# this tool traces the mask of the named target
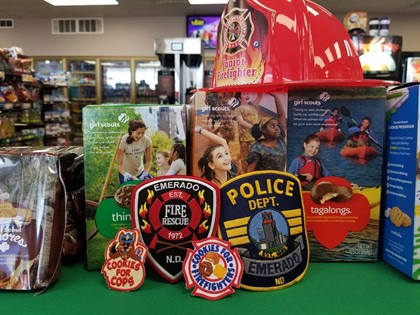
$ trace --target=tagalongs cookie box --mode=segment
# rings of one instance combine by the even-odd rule
[[[379,219],[382,174],[386,89],[381,87],[375,88],[366,87],[308,88],[291,88],[288,93],[287,148],[288,171],[298,176],[303,187],[303,195],[311,254],[311,261],[373,261],[378,259]],[[366,124],[366,133],[362,129],[362,124]]]
[[[185,154],[186,148],[186,135],[188,106],[178,106],[106,104],[104,105],[90,105],[83,108],[83,130],[85,169],[85,179],[87,239],[87,268],[91,270],[99,270],[104,262],[104,251],[108,243],[121,228],[131,228],[132,224],[130,212],[131,194],[134,187],[144,179],[165,175],[169,168],[158,162],[158,154],[169,156],[175,143]],[[132,159],[125,160],[122,164],[124,171],[118,171],[118,149],[124,147],[129,147],[127,140],[130,133],[138,139],[137,144],[133,144],[131,151],[125,150]],[[128,131],[130,123],[139,119],[143,121],[146,128],[140,128],[143,133],[141,142],[134,134],[137,130],[137,123],[132,127],[136,130]],[[142,169],[146,164],[148,159],[152,163],[147,176],[143,176]],[[176,162],[178,166],[187,163],[184,153],[183,158]],[[127,161],[134,162],[135,166],[128,169],[129,165]],[[148,149],[151,156],[146,157]],[[143,164],[139,161],[143,159]]]
[[[387,130],[384,167],[384,182],[382,221],[381,253],[382,259],[415,280],[420,280],[420,140],[419,136],[420,132],[419,107],[420,103],[420,84],[401,86],[388,92],[387,111]]]

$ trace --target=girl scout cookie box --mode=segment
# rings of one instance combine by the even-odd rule
[[[308,234],[310,244],[312,261],[377,261],[379,232],[379,217],[382,171],[386,89],[367,87],[314,88],[290,88],[288,97],[287,150],[288,172],[296,174],[302,184]]]
[[[265,93],[242,91],[236,92],[197,92],[194,97],[192,113],[192,132],[191,161],[190,166],[192,175],[204,177],[220,186],[227,180],[238,175],[254,171],[270,169],[280,171],[286,170],[286,154],[285,133],[286,125],[287,93],[278,92],[274,93]],[[266,145],[269,140],[271,145]]]
[[[382,259],[415,280],[420,280],[420,200],[419,196],[420,186],[420,174],[419,103],[420,99],[419,94],[420,84],[401,86],[389,91],[388,96],[386,118],[386,125],[387,129],[384,166],[384,180],[381,246]]]
[[[195,94],[193,106],[190,166],[192,175],[201,176],[221,186],[228,180],[249,172],[266,170],[285,171],[297,175],[303,188],[308,234],[311,245],[311,260],[322,261],[369,261],[378,259],[379,217],[382,171],[386,89],[382,87],[300,88],[295,87],[286,92],[261,93],[255,92],[206,92],[202,91]],[[266,144],[269,139],[275,144],[271,147]],[[269,134],[270,127],[274,133]]]
[[[87,231],[87,268],[91,270],[99,270],[104,262],[104,251],[108,242],[115,237],[116,233],[122,228],[131,228],[132,224],[130,213],[131,194],[134,187],[143,180],[164,175],[186,175],[186,136],[188,107],[184,106],[136,105],[88,105],[83,110],[83,129],[85,168]]]
[[[214,63],[212,87],[205,90],[208,94],[201,100],[195,99],[195,117],[205,120],[194,125],[194,136],[192,141],[202,149],[208,145],[203,139],[210,138],[211,143],[216,143],[213,133],[225,139],[219,142],[218,155],[208,153],[217,151],[210,148],[203,153],[192,153],[192,167],[198,169],[201,175],[221,185],[230,178],[253,171],[266,170],[288,171],[300,176],[306,191],[303,195],[312,253],[311,260],[375,260],[377,256],[380,190],[382,169],[382,140],[384,131],[386,87],[390,82],[375,80],[364,80],[359,58],[347,31],[337,19],[325,9],[310,1],[233,0],[228,2],[222,14]],[[328,140],[308,151],[315,139],[311,135],[330,129],[316,137]],[[287,113],[287,131],[284,127],[285,139],[279,126],[284,126],[285,116],[281,111]],[[320,151],[319,161],[309,157]],[[325,178],[326,183],[318,186],[316,180]],[[222,109],[217,112],[211,106],[216,103],[215,108]],[[219,160],[208,160],[219,155]],[[341,88],[336,91],[327,87]],[[310,186],[317,187],[313,193]],[[224,118],[228,114],[234,118]],[[265,119],[272,117],[276,120]]]

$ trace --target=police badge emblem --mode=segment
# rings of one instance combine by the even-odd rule
[[[140,230],[141,240],[149,248],[148,261],[161,276],[173,284],[182,277],[182,264],[188,248],[193,248],[192,242],[216,235],[219,216],[220,191],[216,185],[206,180],[199,178],[183,176],[164,176],[145,181],[137,186],[133,191],[131,213],[133,226]]]
[[[301,280],[306,272],[309,260],[309,254],[308,241],[305,227],[304,208],[302,200],[302,190],[298,179],[291,174],[275,171],[261,171],[244,174],[236,177],[221,185],[221,210],[219,228],[219,234],[222,239],[230,242],[237,249],[244,263],[244,271],[241,283],[241,288],[257,291],[275,290],[287,287]]]

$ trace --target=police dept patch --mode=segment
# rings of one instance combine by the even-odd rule
[[[133,225],[140,230],[141,241],[149,247],[148,261],[165,279],[172,283],[178,281],[182,276],[182,264],[188,248],[193,248],[192,241],[207,238],[216,234],[219,215],[220,190],[215,184],[201,178],[182,176],[164,176],[145,181],[136,186],[132,195],[132,202],[131,213]]]
[[[290,174],[276,171],[258,171],[235,177],[221,186],[221,208],[219,228],[219,233],[222,239],[229,241],[238,251],[244,263],[244,272],[240,287],[251,290],[274,290],[286,287],[300,280],[305,274],[309,259],[308,241],[305,227],[304,210],[302,199],[301,185],[296,177]]]
[[[194,287],[192,295],[201,297],[212,300],[217,300],[235,292],[232,287],[239,288],[243,271],[243,264],[241,259],[237,250],[230,248],[230,243],[214,237],[199,241],[193,242],[194,246],[193,250],[189,249],[183,264],[183,271],[187,289]]]

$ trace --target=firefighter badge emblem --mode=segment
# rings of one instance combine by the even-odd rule
[[[137,186],[133,192],[131,212],[133,225],[140,230],[141,240],[149,247],[148,261],[158,273],[171,283],[177,282],[182,276],[182,264],[188,248],[193,248],[192,241],[204,239],[216,235],[219,215],[219,188],[214,184],[200,178],[181,176],[164,176],[145,181]]]

